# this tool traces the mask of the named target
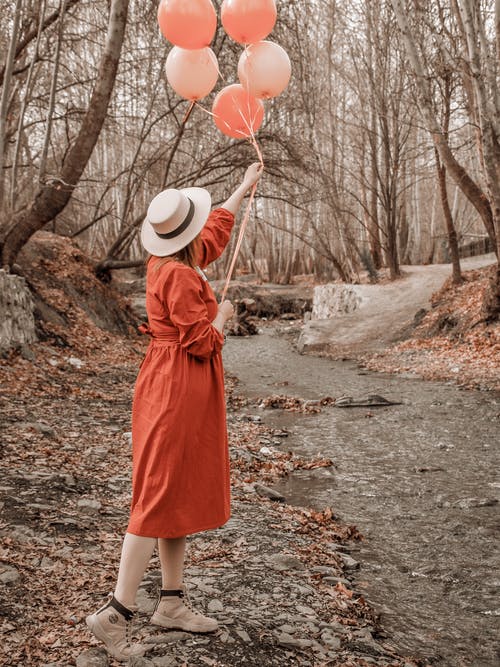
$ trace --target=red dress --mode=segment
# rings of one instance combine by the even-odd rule
[[[223,336],[211,323],[217,314],[218,306],[212,289],[202,274],[179,262],[168,262],[155,271],[156,258],[152,257],[148,263],[146,285],[146,306],[152,338],[139,372],[135,388],[132,411],[133,471],[133,492],[128,532],[147,537],[173,538],[218,527],[224,524],[230,516],[229,462],[222,357]],[[201,234],[203,252],[199,267],[203,268],[218,257],[227,245],[234,222],[234,215],[225,209],[215,209],[211,214]]]

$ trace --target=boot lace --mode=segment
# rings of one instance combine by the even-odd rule
[[[189,596],[187,589],[186,589],[183,594],[182,598],[185,605],[192,613],[198,616],[202,616],[201,612],[199,611],[194,607],[192,602]]]

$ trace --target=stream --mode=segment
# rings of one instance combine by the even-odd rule
[[[290,431],[280,447],[308,456],[325,455],[333,460],[334,468],[296,473],[275,486],[292,504],[320,509],[330,505],[339,518],[358,527],[365,539],[351,546],[351,554],[362,564],[355,576],[355,587],[363,592],[380,616],[381,624],[399,650],[419,657],[438,667],[498,667],[500,663],[500,505],[499,452],[500,430],[500,397],[498,393],[461,390],[454,385],[394,375],[364,371],[354,362],[299,355],[281,326],[265,328],[261,335],[245,338],[230,337],[224,349],[225,369],[239,379],[238,393],[253,399],[282,393],[306,399],[376,394],[403,404],[387,407],[343,408],[327,407],[312,415],[260,408],[256,403],[245,408],[248,415],[259,415],[265,425]]]

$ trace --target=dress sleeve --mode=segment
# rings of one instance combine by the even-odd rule
[[[199,264],[201,268],[205,268],[209,264],[217,259],[222,253],[228,243],[231,232],[234,225],[234,214],[223,208],[213,209],[201,233],[202,248],[200,261]]]
[[[221,351],[224,340],[224,336],[212,324],[208,317],[207,305],[202,297],[202,287],[200,278],[194,270],[186,266],[178,266],[171,272],[166,281],[163,290],[164,300],[171,322],[179,331],[179,338],[181,346],[194,356],[203,359],[209,359],[214,355]]]

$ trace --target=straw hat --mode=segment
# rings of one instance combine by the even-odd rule
[[[152,255],[163,256],[174,254],[186,246],[199,234],[206,222],[211,208],[211,195],[203,188],[193,187],[179,190],[175,189],[164,190],[154,197],[149,206],[141,231],[141,241],[145,249]]]

